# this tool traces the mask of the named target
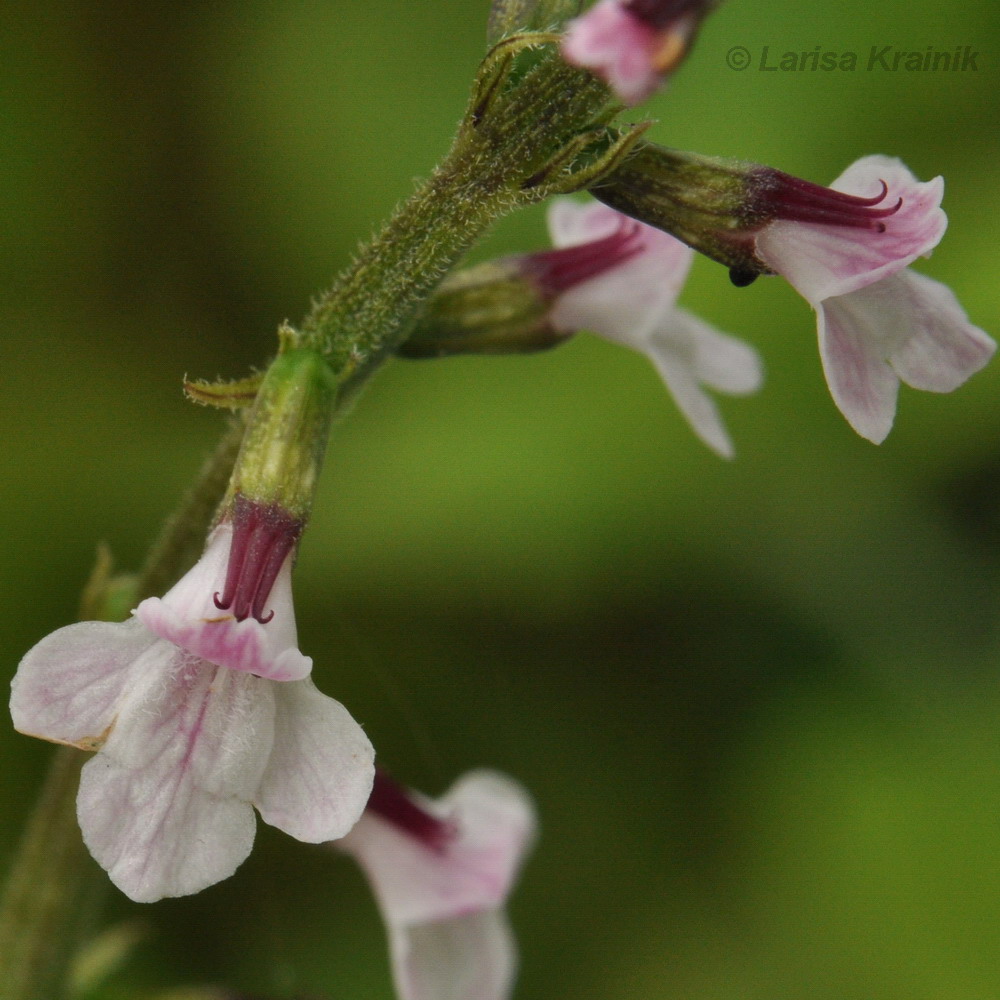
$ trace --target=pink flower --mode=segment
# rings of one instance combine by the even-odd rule
[[[234,533],[233,523],[215,528],[202,559],[164,598],[145,601],[125,623],[85,622],[63,627],[42,640],[23,657],[12,684],[11,715],[20,732],[98,752],[84,767],[77,802],[78,817],[87,847],[124,893],[138,902],[193,893],[231,875],[251,850],[255,830],[254,805],[264,820],[305,842],[322,842],[344,836],[361,814],[373,783],[373,752],[370,742],[342,705],[319,692],[308,677],[311,661],[298,652],[290,585],[290,546],[274,571],[274,591],[266,589],[271,568],[247,577],[250,594],[260,592],[273,613],[239,621],[219,610],[214,594],[224,592]]]
[[[853,163],[830,187],[843,195],[842,204],[832,204],[828,192],[821,207],[802,181],[800,193],[786,191],[776,206],[782,215],[756,235],[755,254],[764,265],[785,277],[817,312],[820,351],[826,378],[835,402],[854,429],[865,438],[879,444],[892,428],[900,379],[915,388],[938,392],[951,392],[989,361],[997,345],[986,333],[972,325],[952,292],[944,285],[907,268],[918,256],[928,256],[944,234],[948,220],[940,207],[943,190],[941,177],[921,184],[898,159],[872,155]]]
[[[524,855],[534,838],[535,820],[532,805],[522,789],[503,775],[480,771],[466,774],[436,803],[405,792],[379,773],[367,811],[348,836],[335,845],[358,860],[372,885],[388,932],[393,975],[399,1000],[502,1000],[510,995],[516,970],[516,949],[503,909]]]
[[[704,0],[602,0],[581,17],[569,22],[562,45],[562,53],[567,62],[590,70],[606,82],[625,105],[635,105],[649,97],[685,56],[702,19],[711,5]]]
[[[555,298],[549,320],[556,329],[567,333],[585,329],[647,355],[697,435],[723,458],[733,456],[733,446],[713,400],[701,386],[738,396],[756,391],[762,383],[762,369],[756,352],[746,344],[711,327],[675,304],[693,259],[693,251],[668,234],[635,221],[599,203],[582,204],[564,198],[551,204],[548,221],[551,237],[558,250],[528,258],[528,266]]]

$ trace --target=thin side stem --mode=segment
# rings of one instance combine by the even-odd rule
[[[103,874],[84,847],[76,822],[75,799],[81,768],[88,758],[84,752],[62,746],[55,751],[38,803],[22,836],[16,859],[0,901],[0,1000],[60,1000],[64,997],[68,966],[93,925],[104,883]]]

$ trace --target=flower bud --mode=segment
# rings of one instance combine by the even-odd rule
[[[600,0],[585,14],[569,23],[562,45],[562,55],[569,63],[589,70],[607,83],[618,99],[628,106],[638,104],[653,94],[677,69],[692,47],[702,21],[716,5],[716,0]]]

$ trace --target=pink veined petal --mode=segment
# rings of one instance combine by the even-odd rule
[[[867,295],[870,308],[878,311],[878,323],[891,343],[899,344],[890,354],[890,362],[901,379],[914,388],[936,392],[951,392],[988,363],[997,345],[985,332],[969,323],[967,315],[950,288],[941,283],[908,269],[856,294]]]
[[[511,994],[517,969],[516,946],[503,910],[489,910],[441,921],[390,929],[390,950],[394,982],[399,1000],[504,1000]]]
[[[14,726],[20,732],[89,750],[99,747],[114,724],[120,700],[126,692],[137,662],[158,640],[137,621],[123,623],[83,622],[60,628],[37,643],[22,659],[11,685],[10,708]]]
[[[623,263],[559,295],[549,316],[554,328],[566,331],[587,330],[648,355],[672,393],[678,405],[699,437],[722,457],[733,457],[733,447],[715,404],[702,387],[702,383],[732,394],[746,394],[760,388],[763,368],[753,348],[722,333],[674,305],[693,258],[693,251],[672,237],[650,227],[640,225],[641,252]],[[554,202],[549,211],[549,225],[553,240],[561,248],[607,237],[623,224],[638,225],[605,205],[579,204],[565,198]]]
[[[894,420],[899,379],[886,360],[892,346],[885,342],[878,312],[871,311],[863,293],[855,293],[826,300],[818,310],[818,331],[820,352],[826,379],[835,403],[858,434],[876,444],[881,443],[889,433]]]
[[[618,98],[627,105],[635,105],[650,96],[661,83],[662,77],[655,65],[655,57],[659,39],[656,31],[629,13],[619,0],[602,0],[585,14],[569,23],[562,44],[562,53],[567,62],[590,70],[607,82]]]
[[[534,837],[535,821],[530,800],[518,785],[506,777],[489,772],[473,772],[461,779],[438,803],[426,803],[424,807],[455,823],[457,835],[443,850],[435,851],[421,844],[376,815],[366,812],[349,834],[336,845],[359,860],[371,881],[385,920],[390,927],[438,921],[495,908],[506,898],[524,855]]]
[[[694,252],[666,233],[626,218],[612,209],[597,203],[581,204],[563,198],[554,202],[549,213],[549,228],[556,247],[574,246],[606,237],[623,224],[636,227],[640,248],[638,253],[621,264],[568,290],[558,297],[549,315],[555,329],[567,332],[587,330],[614,342],[639,349],[647,334],[669,314],[688,274]]]
[[[251,617],[239,622],[229,614],[217,610],[212,618],[182,619],[164,599],[148,598],[138,606],[134,614],[150,631],[197,657],[221,666],[276,681],[298,681],[308,676],[312,668],[312,659],[299,651],[294,637],[288,642],[286,615],[284,628],[276,616],[274,621],[262,624]],[[282,570],[279,579],[291,571],[287,568]],[[294,636],[294,619],[291,619],[291,628]]]
[[[210,534],[203,553],[195,565],[163,596],[162,600],[179,620],[195,620],[218,617],[220,613],[213,600],[215,594],[223,589],[233,534],[232,524],[227,522],[217,526]]]
[[[310,679],[276,686],[274,692],[276,709],[273,751],[254,798],[263,820],[304,842],[317,843],[342,838],[358,820],[370,796],[374,774],[374,749],[364,732],[340,703],[318,691]]]
[[[864,197],[878,195],[883,180],[889,187],[881,205],[889,207],[902,197],[902,205],[898,212],[882,220],[885,230],[778,220],[765,227],[756,240],[756,252],[760,259],[789,282],[814,307],[827,298],[848,294],[902,270],[920,256],[927,256],[941,239],[947,226],[947,218],[940,205],[943,194],[943,179],[938,177],[928,182],[919,182],[899,160],[881,156],[868,156],[854,163],[831,185],[835,190]]]
[[[547,213],[547,225],[553,246],[557,248],[571,247],[599,240],[610,235],[619,229],[624,217],[614,209],[594,201],[583,203],[568,197],[562,197],[551,200]]]
[[[223,590],[233,531],[231,524],[224,523],[214,530],[199,562],[162,598],[147,598],[134,613],[150,631],[200,658],[221,666],[278,681],[300,680],[311,673],[312,659],[299,653],[291,586],[291,556],[286,560],[274,583],[268,603],[274,617],[264,625],[251,617],[239,622],[230,614],[215,607],[214,596]]]
[[[556,198],[550,204],[546,218],[551,239],[555,248],[567,248],[599,240],[612,234],[624,225],[633,228],[637,235],[640,252],[610,272],[628,271],[630,287],[640,283],[668,293],[669,302],[674,300],[681,290],[689,272],[694,252],[688,247],[665,232],[632,219],[601,203],[594,201],[582,203],[569,198]],[[605,274],[589,280],[594,284],[604,280]]]
[[[230,875],[250,852],[256,826],[250,801],[265,769],[273,738],[274,707],[271,683],[195,660],[162,641],[154,647],[160,656],[154,664],[149,653],[109,740],[98,755],[84,767],[77,802],[78,817],[87,847],[120,889],[133,900],[143,902],[193,893]]]

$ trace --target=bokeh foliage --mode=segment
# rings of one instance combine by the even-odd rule
[[[722,401],[739,457],[723,464],[693,438],[643,359],[586,336],[541,357],[391,364],[337,429],[297,577],[300,631],[322,687],[349,705],[397,776],[434,794],[474,764],[509,770],[537,795],[544,833],[512,907],[525,961],[519,997],[891,1000],[994,1000],[1000,992],[1000,736],[1000,615],[1000,368],[994,365],[949,398],[902,390],[897,427],[881,449],[856,438],[836,411],[823,385],[809,308],[777,280],[735,290],[719,267],[699,260],[682,303],[761,348],[769,381],[759,398]],[[183,402],[180,377],[240,377],[269,353],[277,322],[303,315],[309,299],[446,148],[484,41],[487,0],[416,4],[406,0],[125,4],[78,0],[48,8],[12,0],[0,11],[2,286],[5,335],[0,342],[5,624],[0,640],[5,677],[31,642],[71,619],[99,539],[132,567],[222,429],[218,416]],[[824,4],[730,2],[707,23],[698,48],[668,91],[635,114],[660,118],[651,137],[668,145],[765,162],[823,183],[865,152],[898,154],[922,177],[945,174],[950,234],[922,271],[951,284],[977,324],[1000,334],[996,231],[1000,22],[994,5],[918,0]],[[279,994],[389,997],[383,940],[367,889],[347,861],[262,828],[254,854],[234,878],[194,898],[138,908],[113,895],[110,913],[148,926],[144,945],[107,1000],[200,980]],[[736,73],[724,64],[735,44],[759,51],[973,46],[981,52],[976,74]],[[9,856],[50,749],[1,730],[0,860]],[[543,245],[543,214],[538,210],[502,223],[479,256]]]

